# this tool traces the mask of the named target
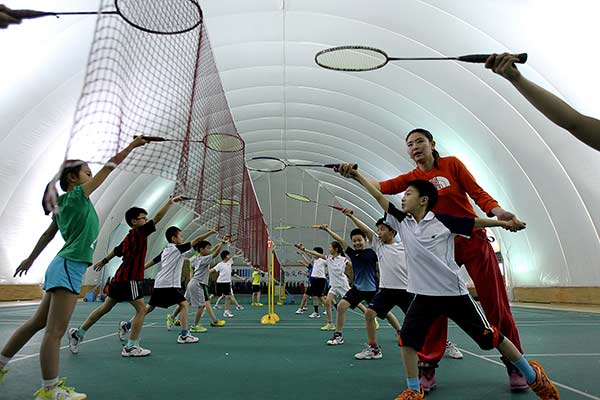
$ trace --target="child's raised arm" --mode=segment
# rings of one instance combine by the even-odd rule
[[[108,176],[135,148],[140,147],[148,143],[141,134],[135,138],[128,146],[111,158],[97,174],[91,179],[89,181],[82,185],[83,192],[88,197],[103,183]]]
[[[327,258],[322,254],[319,253],[315,251],[306,249],[303,244],[296,244],[295,247],[304,252],[318,258],[325,259]]]

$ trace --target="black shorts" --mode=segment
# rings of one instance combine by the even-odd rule
[[[252,293],[259,293],[261,290],[261,286],[259,285],[252,285]]]
[[[410,306],[403,323],[399,339],[399,345],[408,346],[418,351],[422,349],[426,337],[434,321],[442,314],[452,320],[479,345],[482,350],[489,350],[495,348],[501,343],[504,337],[497,329],[488,322],[481,308],[475,302],[470,295],[454,296],[434,296],[416,295]]]
[[[377,292],[375,291],[361,291],[353,287],[347,291],[343,298],[345,300],[349,302],[352,309],[356,308],[363,300],[369,303],[371,302]]]
[[[217,290],[217,296],[227,295],[231,295],[231,283],[229,282],[217,282],[217,287],[216,292]]]
[[[142,281],[132,281],[116,282],[114,281],[110,284],[108,292],[108,296],[117,302],[128,302],[136,300],[143,298]]]
[[[414,294],[408,292],[404,289],[393,289],[381,288],[376,294],[370,303],[368,307],[377,313],[377,317],[381,319],[385,319],[387,315],[392,309],[395,306],[400,307],[405,314],[407,313],[410,305],[414,298]]]
[[[311,283],[306,292],[307,296],[315,296],[320,297],[324,295],[326,287],[326,279],[324,278],[313,278]]]
[[[185,297],[180,288],[154,288],[153,292],[150,299],[149,304],[151,306],[163,308],[168,308],[173,305],[182,303],[186,301]]]

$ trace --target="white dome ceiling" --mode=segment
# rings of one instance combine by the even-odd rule
[[[412,127],[425,127],[434,134],[441,154],[459,156],[481,184],[504,207],[528,222],[528,230],[518,234],[497,232],[513,286],[574,285],[600,285],[600,271],[593,266],[600,255],[599,222],[600,156],[545,119],[505,81],[479,65],[438,62],[393,63],[380,70],[363,73],[342,73],[320,69],[314,62],[314,54],[323,48],[347,44],[365,44],[383,49],[392,56],[454,56],[462,54],[505,51],[529,53],[529,62],[520,69],[531,79],[558,94],[585,113],[598,114],[600,79],[594,69],[600,57],[592,52],[600,29],[593,19],[600,7],[589,1],[554,2],[530,1],[426,1],[404,0],[368,2],[341,0],[209,0],[200,2],[225,91],[238,129],[246,143],[247,156],[271,156],[322,163],[344,160],[357,162],[365,173],[378,179],[390,178],[414,168],[405,151],[404,137]],[[12,279],[12,271],[28,253],[50,220],[43,217],[39,202],[43,188],[63,157],[73,113],[80,89],[94,26],[93,16],[29,21],[0,33],[0,45],[4,50],[0,91],[0,181],[3,189],[0,198],[0,283],[40,282],[44,265],[60,244],[56,243],[40,257],[36,270],[25,279]],[[382,215],[363,188],[326,170],[290,168],[281,173],[251,175],[268,225],[308,225],[327,222],[342,233],[350,227],[337,211],[285,198],[285,192],[299,192],[324,202],[335,201],[354,210],[370,224]],[[127,231],[121,216],[132,203],[154,212],[168,196],[173,184],[160,178],[117,172],[94,196],[103,223],[98,252],[102,252]],[[273,232],[273,238],[325,245],[328,238],[321,232],[304,230]],[[53,2],[55,9],[95,9],[97,1],[61,1]],[[184,223],[192,218],[183,210],[174,210],[163,224]],[[284,265],[298,259],[291,249],[282,248],[278,254]],[[20,1],[18,6],[45,9],[44,1]],[[150,257],[165,243],[158,234],[151,243]]]

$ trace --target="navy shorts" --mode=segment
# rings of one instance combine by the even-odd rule
[[[405,314],[407,313],[410,305],[414,298],[414,294],[408,292],[404,289],[391,289],[381,288],[376,294],[370,303],[368,307],[377,313],[377,316],[381,319],[385,319],[387,315],[392,309],[395,306],[400,307]]]
[[[363,300],[370,303],[374,297],[377,291],[361,291],[355,288],[357,287],[353,287],[347,291],[343,298],[350,303],[350,308],[355,309]]]

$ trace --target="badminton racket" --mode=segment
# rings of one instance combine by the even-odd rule
[[[385,51],[376,48],[364,46],[339,46],[319,51],[315,56],[315,62],[320,66],[329,70],[356,72],[376,70],[383,67],[390,61],[420,61],[443,60],[451,60],[472,63],[484,63],[492,54],[473,54],[454,57],[425,57],[413,58],[389,57]],[[525,63],[527,60],[527,53],[515,54],[518,59],[518,63]]]
[[[340,165],[339,163],[331,164],[302,163],[289,163],[282,159],[274,157],[254,157],[247,160],[246,163],[247,168],[252,171],[265,172],[279,172],[290,166],[297,167],[319,167],[336,169]],[[352,169],[357,169],[359,165],[355,164]]]
[[[307,228],[310,229],[319,229],[321,225],[303,226],[281,225],[278,225],[280,226],[275,226],[270,229],[281,231],[293,229]]]
[[[106,14],[119,16],[127,23],[137,29],[154,34],[180,34],[193,30],[202,23],[203,17],[201,8],[196,0],[114,0],[115,11],[49,12],[31,10],[10,10],[9,15],[19,19],[31,19],[49,16],[90,15]]]
[[[330,207],[337,210],[342,211],[344,210],[344,208],[339,206],[332,205],[325,203],[315,201],[306,196],[300,194],[292,193],[286,193],[286,196],[292,199],[299,201],[308,203],[312,203],[324,206]]]
[[[245,144],[239,136],[219,133],[209,133],[201,140],[195,140],[175,139],[156,136],[149,136],[143,135],[144,140],[151,142],[179,142],[202,143],[207,147],[213,150],[221,152],[238,152],[244,150]],[[136,134],[133,139],[138,137]]]
[[[230,199],[224,198],[222,199],[204,199],[200,201],[204,202],[208,202],[217,203],[215,204],[230,206],[239,205],[240,203],[239,201],[235,199]],[[196,199],[194,199],[190,197],[181,197],[182,202],[183,201],[199,201]]]

